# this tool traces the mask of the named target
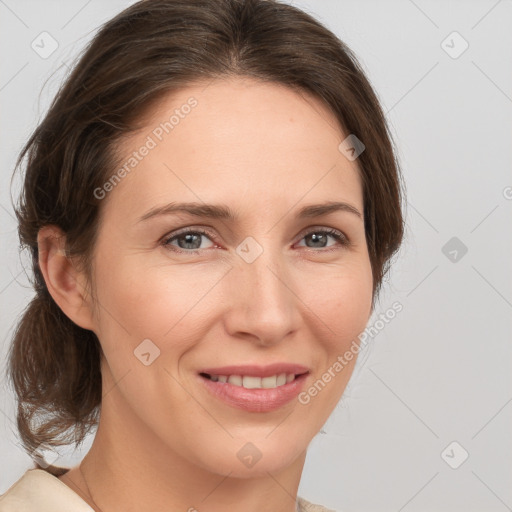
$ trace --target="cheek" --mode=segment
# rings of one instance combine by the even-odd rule
[[[306,298],[305,302],[317,318],[317,323],[323,323],[328,338],[334,347],[340,348],[340,344],[347,344],[365,328],[371,312],[372,292],[372,274],[369,260],[362,259],[336,268],[325,268],[322,273],[316,273],[315,278],[304,280],[301,295]]]
[[[300,403],[310,410],[311,417],[316,418],[318,429],[323,424],[342,396],[354,369],[358,355],[359,336],[365,329],[371,312],[372,292],[372,276],[370,262],[362,260],[315,280],[315,294],[309,293],[309,300],[305,302],[313,313],[310,317],[311,324],[315,326],[317,344],[323,349],[319,354],[317,371],[310,387],[306,388]]]
[[[227,270],[223,267],[210,267],[208,271],[201,272],[192,266],[182,265],[149,265],[141,258],[131,256],[118,258],[116,264],[105,264],[97,268],[98,296],[100,303],[98,325],[101,341],[110,345],[111,350],[126,349],[126,344],[130,344],[131,352],[145,339],[150,339],[165,355],[171,345],[173,354],[186,350],[197,336],[202,324],[196,320],[199,310],[202,318],[208,318],[213,315],[214,311],[205,311],[205,307],[211,308],[211,303],[206,296]]]

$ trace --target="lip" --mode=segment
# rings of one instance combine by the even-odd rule
[[[275,388],[263,389],[248,389],[228,383],[216,382],[209,379],[198,374],[197,377],[205,387],[210,394],[231,406],[249,412],[268,412],[276,410],[282,407],[293,400],[300,393],[309,374],[309,373],[301,375],[291,382]],[[246,372],[245,375],[256,375]],[[214,375],[220,369],[215,369]],[[273,375],[275,373],[271,373],[263,376]],[[244,367],[245,370],[250,367]],[[287,373],[283,371],[278,373]],[[221,370],[225,371],[226,367]],[[233,374],[241,375],[236,373],[230,373]]]
[[[206,368],[202,369],[197,373],[206,373],[210,375],[234,375],[262,377],[267,377],[282,373],[292,373],[296,375],[305,373],[309,371],[309,368],[298,364],[284,363],[276,363],[265,366],[255,365],[234,365],[215,368]]]

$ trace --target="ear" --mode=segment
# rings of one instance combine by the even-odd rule
[[[84,275],[77,270],[71,259],[67,255],[65,249],[65,235],[58,226],[49,225],[39,229],[38,236],[39,266],[44,277],[48,291],[66,316],[79,326],[85,329],[93,330],[94,325],[93,310],[91,300],[86,288],[86,280]]]

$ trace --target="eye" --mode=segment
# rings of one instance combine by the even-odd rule
[[[312,244],[307,246],[309,248],[327,248],[328,251],[334,250],[338,247],[326,246],[329,237],[333,238],[335,242],[333,246],[349,247],[350,242],[346,236],[341,232],[331,228],[327,229],[323,228],[316,228],[304,234],[301,240],[310,240]]]
[[[162,243],[165,247],[178,252],[189,252],[194,253],[199,252],[200,249],[204,249],[206,247],[201,247],[201,238],[204,237],[210,238],[212,235],[206,231],[199,229],[192,230],[188,229],[174,234],[170,237],[166,238]],[[178,247],[172,244],[175,240],[178,242]]]

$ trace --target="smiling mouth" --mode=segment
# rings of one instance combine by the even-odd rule
[[[252,376],[248,375],[217,375],[205,373],[198,374],[202,377],[215,382],[226,383],[236,386],[248,389],[269,389],[281,387],[292,382],[297,378],[310,372],[305,372],[301,374],[287,373],[281,373],[265,377]]]

